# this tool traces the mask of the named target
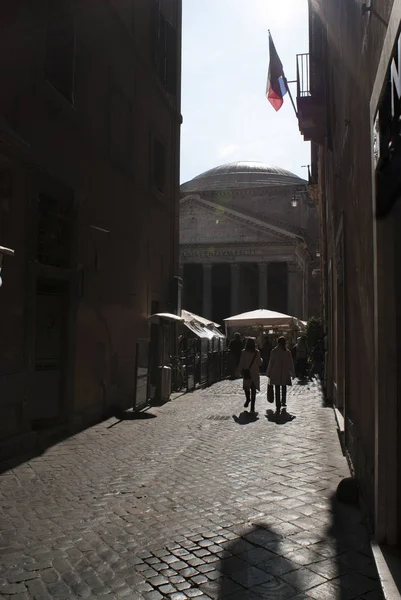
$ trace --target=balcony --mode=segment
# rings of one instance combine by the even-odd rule
[[[311,141],[317,144],[323,144],[325,135],[325,128],[326,119],[324,98],[323,94],[311,90],[311,77],[310,54],[297,54],[297,107],[299,126],[300,131],[303,136],[305,141]]]

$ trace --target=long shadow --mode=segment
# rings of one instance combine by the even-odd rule
[[[349,489],[345,489],[341,494],[343,502],[339,500],[339,493],[332,496],[331,500],[333,519],[332,526],[329,532],[334,544],[328,550],[336,554],[336,562],[337,578],[333,580],[333,585],[338,585],[342,593],[337,597],[343,600],[348,600],[355,597],[372,598],[372,600],[378,600],[383,598],[379,577],[371,548],[369,527],[362,511],[355,501],[356,496],[353,482],[350,478],[341,483],[349,484]],[[315,568],[324,571],[325,565],[322,563]]]
[[[156,415],[146,412],[126,411],[122,411],[116,410],[113,416],[118,420],[106,428],[110,429],[124,421],[129,420],[146,420],[156,418]]]
[[[10,441],[10,449],[6,452],[4,456],[0,454],[0,475],[42,455],[50,448],[72,437],[113,417],[119,419],[107,428],[109,429],[125,420],[143,420],[157,417],[151,413],[145,412],[141,412],[125,411],[112,408],[104,415],[100,419],[96,419],[74,430],[69,429],[67,424],[60,424],[56,426],[39,428],[30,432],[26,435],[27,441],[25,447],[22,441],[16,449],[17,443],[12,438]],[[15,447],[15,455],[12,454]]]
[[[265,417],[269,420],[268,421],[276,423],[278,425],[283,425],[292,421],[296,418],[296,416],[284,410],[279,413],[276,412],[271,409],[267,409]]]
[[[280,527],[289,528],[291,524],[278,521],[277,527],[260,522],[250,527],[242,526],[236,532],[241,536],[223,545],[224,551],[216,570],[220,573],[216,580],[209,581],[200,586],[204,593],[215,599],[246,600],[259,600],[264,597],[279,600],[295,599],[303,600],[308,598],[338,600],[350,600],[356,598],[379,600],[383,598],[376,568],[371,550],[368,531],[363,520],[361,511],[356,507],[341,503],[333,496],[332,503],[332,523],[327,530],[323,526],[318,535],[311,531],[296,534],[293,540],[291,535],[284,536],[280,535]]]
[[[256,526],[244,527],[240,537],[224,545],[224,554],[220,560],[218,568],[221,577],[217,580],[209,582],[201,586],[203,592],[215,599],[246,600],[259,600],[263,598],[271,598],[277,600],[284,600],[296,597],[302,587],[301,581],[298,577],[297,571],[301,566],[282,555],[288,550],[278,531],[262,522]]]
[[[253,423],[259,420],[259,417],[257,412],[253,413],[245,411],[242,411],[238,416],[236,415],[232,415],[233,419],[237,424],[242,425],[247,425],[251,423]]]

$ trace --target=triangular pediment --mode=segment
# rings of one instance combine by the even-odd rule
[[[209,243],[275,243],[279,244],[295,242],[300,238],[293,233],[259,219],[245,215],[238,211],[219,205],[195,195],[190,195],[180,200],[180,244]]]

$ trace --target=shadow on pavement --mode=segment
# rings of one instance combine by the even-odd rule
[[[114,409],[95,421],[71,431],[66,424],[61,424],[53,427],[50,425],[36,428],[29,434],[31,437],[25,448],[22,441],[17,448],[17,442],[11,439],[10,442],[10,450],[3,456],[0,448],[0,475],[34,459],[43,455],[50,448],[67,440],[81,432],[94,426],[114,416],[118,420],[106,428],[109,429],[125,420],[143,420],[155,418],[156,415],[146,412],[121,411]]]
[[[251,527],[241,526],[232,529],[241,536],[223,545],[224,553],[218,566],[219,578],[201,585],[202,592],[215,599],[246,600],[259,600],[264,597],[279,600],[305,600],[310,598],[318,600],[349,600],[357,598],[379,600],[383,598],[376,568],[371,550],[368,533],[359,508],[340,503],[333,497],[332,502],[333,524],[327,529],[323,521],[315,530],[304,531],[284,537],[280,536],[280,527],[291,528],[293,524],[279,522],[275,528],[261,522]]]
[[[262,523],[257,526],[249,527],[242,526],[241,537],[225,545],[225,555],[220,562],[219,569],[221,576],[217,582],[212,581],[202,587],[202,591],[214,598],[236,600],[259,600],[263,598],[271,598],[277,600],[289,599],[295,597],[302,585],[298,577],[297,570],[300,566],[282,555],[289,549],[285,547],[286,541],[270,527]],[[291,581],[286,581],[287,577]]]
[[[148,412],[125,411],[115,410],[113,416],[118,420],[114,423],[107,427],[107,429],[112,428],[117,425],[123,421],[130,420],[146,420],[156,418],[156,415]]]
[[[337,597],[341,600],[347,600],[362,597],[371,600],[379,600],[383,598],[379,577],[371,548],[369,530],[362,511],[358,506],[339,501],[334,494],[331,500],[333,519],[329,534],[333,541],[332,545],[327,544],[327,554],[335,553],[337,577],[331,585],[339,585],[342,594]],[[314,570],[324,575],[326,565],[324,561],[315,565]]]
[[[253,413],[245,411],[244,411],[239,414],[239,416],[235,415],[232,415],[234,421],[240,425],[246,425],[252,423],[253,423],[259,420],[259,417],[257,412]]]
[[[296,418],[296,416],[289,413],[285,410],[284,409],[281,413],[277,413],[271,409],[266,410],[266,417],[270,422],[274,422],[279,425],[282,425],[292,421]]]

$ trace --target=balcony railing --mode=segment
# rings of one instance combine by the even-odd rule
[[[302,97],[311,96],[310,87],[310,65],[309,56],[308,52],[303,54],[298,54],[296,58],[297,60],[297,98]]]
[[[323,95],[316,92],[314,86],[312,92],[311,83],[311,68],[310,55],[306,53],[302,54],[298,54],[296,58],[297,82],[297,110],[298,114],[299,128],[306,141],[312,141],[318,144],[323,143],[325,132],[325,107]]]

